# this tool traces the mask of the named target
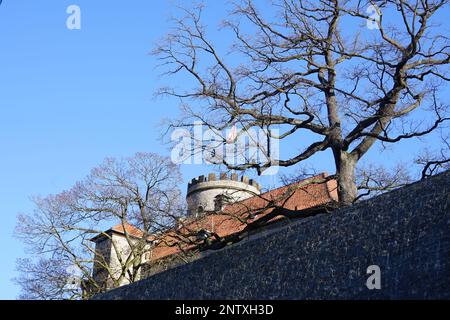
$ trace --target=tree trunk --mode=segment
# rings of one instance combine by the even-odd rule
[[[355,157],[346,152],[340,151],[337,157],[335,156],[337,178],[338,182],[338,192],[339,202],[341,206],[347,206],[353,203],[357,196],[357,190],[355,176],[356,161]]]

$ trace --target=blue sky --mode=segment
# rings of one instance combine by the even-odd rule
[[[175,101],[154,98],[154,93],[161,84],[156,67],[156,59],[148,54],[168,27],[168,18],[175,7],[175,1],[161,1],[135,0],[131,1],[53,0],[4,0],[0,8],[0,211],[2,221],[0,228],[1,257],[0,270],[0,299],[14,299],[20,290],[10,281],[15,275],[15,259],[24,255],[23,246],[13,236],[17,213],[32,211],[30,196],[56,193],[68,188],[76,181],[81,179],[107,156],[128,156],[140,151],[150,151],[168,155],[169,149],[159,141],[161,119],[173,116],[178,112]],[[66,8],[73,3],[81,7],[82,30],[68,30],[66,26]],[[184,181],[212,169],[202,166],[182,166]],[[207,22],[223,12],[223,3],[219,1],[208,1]],[[328,154],[321,154],[314,161],[322,169],[333,171]],[[411,144],[402,144],[395,156],[400,159],[411,150]],[[384,159],[393,158],[394,154],[389,151],[383,155]],[[373,157],[378,158],[379,148],[370,152]]]

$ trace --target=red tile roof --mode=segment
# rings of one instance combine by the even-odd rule
[[[322,174],[273,190],[227,206],[223,209],[223,213],[217,213],[209,214],[195,220],[189,222],[185,222],[182,228],[178,232],[185,235],[204,229],[215,233],[220,237],[225,237],[243,231],[247,224],[258,220],[272,212],[274,208],[265,209],[271,200],[277,206],[290,210],[298,211],[332,203],[338,201],[337,190],[337,184],[335,180],[324,181],[328,174],[322,173]],[[170,246],[178,243],[185,251],[194,248],[195,246],[182,241],[175,231],[170,231],[164,234],[159,245],[155,246],[152,252],[152,260],[156,260],[181,251],[180,247],[176,246]],[[281,219],[283,216],[276,216],[268,220],[271,222]],[[258,214],[253,218],[250,214]]]
[[[325,182],[327,176],[326,172],[322,174],[284,186],[233,204],[228,205],[223,209],[221,213],[214,213],[208,214],[196,219],[185,221],[180,228],[170,230],[157,238],[158,242],[152,250],[152,261],[186,250],[196,248],[195,244],[190,244],[186,240],[194,237],[199,230],[204,229],[215,233],[220,237],[224,237],[241,232],[250,223],[256,221],[269,214],[273,211],[275,205],[290,210],[297,211],[329,204],[338,201],[337,189],[337,182],[332,179]],[[137,228],[129,224],[125,224],[125,229],[129,235],[137,237],[142,237],[144,233]],[[105,232],[115,232],[121,234],[125,234],[122,224],[118,224]],[[269,222],[273,222],[282,218],[280,215],[269,218]],[[94,241],[103,235],[101,234],[91,240]],[[272,200],[272,205],[268,205]],[[151,240],[155,239],[152,235]]]
[[[128,223],[121,223],[111,228],[111,230],[121,234],[125,234],[126,233],[134,237],[138,237],[139,238],[143,236],[144,234],[145,233],[141,230]]]
[[[104,232],[98,235],[91,239],[91,241],[96,241],[107,234],[114,233],[125,235],[126,234],[132,237],[140,238],[143,237],[144,233],[143,231],[130,224],[125,222],[126,223],[121,223],[116,225]]]

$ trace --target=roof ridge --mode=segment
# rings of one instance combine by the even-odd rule
[[[229,204],[230,206],[236,204],[256,198],[260,198],[267,194],[274,192],[283,188],[284,188],[298,184],[299,184],[308,180],[316,178],[321,176],[325,178],[328,176],[328,173],[325,171],[316,175],[285,185],[267,191],[261,194],[252,196],[252,197],[245,199]],[[328,192],[328,188],[327,186],[327,191],[329,194],[330,198],[332,198],[331,194]],[[327,184],[328,182],[329,181],[324,182]]]

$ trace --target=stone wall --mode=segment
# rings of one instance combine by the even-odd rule
[[[191,252],[187,252],[181,255],[175,254],[150,262],[146,263],[142,268],[142,278],[146,278],[154,275],[158,273],[163,272],[181,265],[192,262],[200,258],[201,258],[201,254],[196,251]]]
[[[450,298],[450,224],[449,199],[450,171],[426,180],[334,212],[294,221],[289,224],[214,253],[188,264],[155,275],[139,282],[116,289],[95,298],[102,299],[407,299]],[[371,265],[378,265],[381,270],[381,290],[370,290],[366,287],[367,269]]]

